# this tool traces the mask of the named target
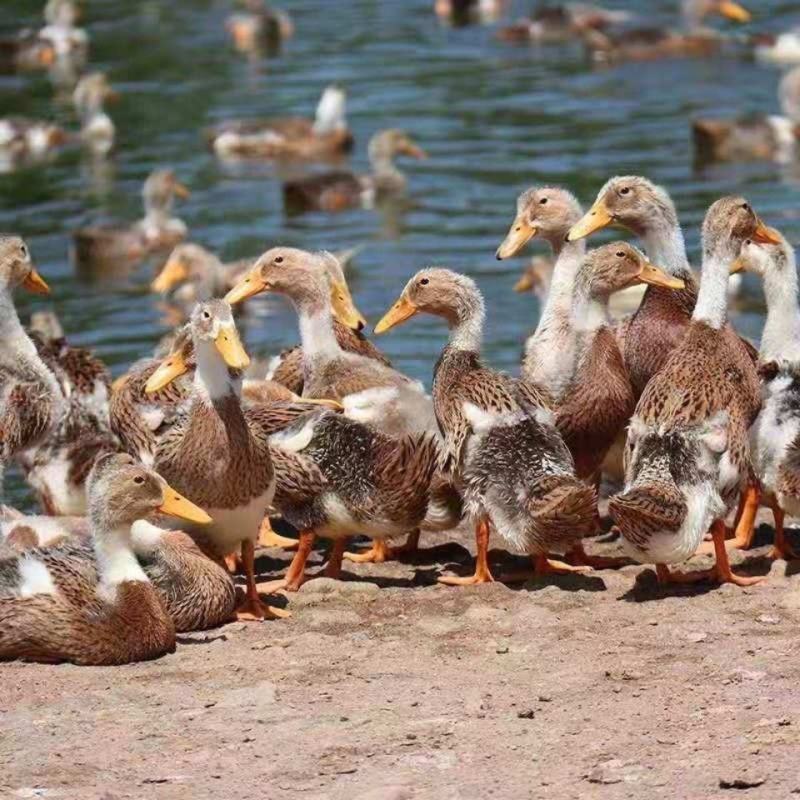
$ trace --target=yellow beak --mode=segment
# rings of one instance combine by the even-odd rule
[[[423,160],[427,159],[428,156],[426,152],[411,140],[407,140],[400,149],[400,152],[416,159]]]
[[[607,207],[603,198],[599,198],[590,209],[570,230],[567,236],[567,241],[576,241],[612,224],[613,217]]]
[[[215,340],[215,346],[228,367],[235,369],[244,369],[250,364],[250,360],[243,346],[237,330],[232,324],[228,326],[221,326],[218,334]]]
[[[145,386],[145,394],[151,394],[160,390],[188,371],[188,366],[182,353],[178,352],[174,352],[161,362],[148,380]]]
[[[375,327],[374,332],[380,334],[404,322],[417,313],[418,310],[414,303],[403,294],[400,298],[384,316]]]
[[[331,409],[338,412],[342,412],[344,410],[344,406],[339,402],[333,399],[325,398],[308,398],[297,396],[297,402],[320,405]]]
[[[189,190],[186,186],[176,180],[173,185],[173,193],[178,197],[184,199],[188,198],[191,194]]]
[[[357,331],[366,327],[367,321],[354,304],[349,288],[344,281],[332,281],[331,286],[331,305],[334,316],[344,325],[352,329]]]
[[[742,23],[746,23],[750,21],[752,16],[747,9],[732,0],[723,0],[718,6],[718,12],[723,16],[731,20]]]
[[[532,291],[534,284],[533,278],[530,272],[525,272],[516,282],[513,288],[514,292],[523,293]]]
[[[745,259],[740,255],[730,266],[729,271],[729,275],[733,275],[746,270],[746,263]]]
[[[530,239],[536,236],[537,231],[536,227],[531,225],[524,217],[518,216],[512,225],[506,237],[496,251],[496,258],[499,260],[512,257],[518,253]]]
[[[174,286],[185,280],[189,274],[188,270],[184,262],[179,258],[170,258],[164,266],[160,273],[152,282],[150,286],[151,291],[158,293],[166,293]]]
[[[226,294],[225,299],[229,304],[233,305],[269,289],[269,284],[262,278],[258,269],[253,269]]]
[[[683,289],[685,286],[685,282],[668,274],[661,269],[655,266],[649,262],[645,261],[641,267],[637,277],[640,282],[656,286],[674,289]]]
[[[50,288],[46,282],[33,266],[22,284],[23,288],[35,294],[50,294]]]
[[[163,503],[157,508],[160,512],[200,524],[207,524],[212,522],[212,518],[202,509],[180,494],[169,486],[165,484],[163,491]]]
[[[757,218],[757,226],[751,238],[756,242],[764,244],[771,244],[776,245],[781,243],[781,236],[776,230],[764,224],[761,220]]]

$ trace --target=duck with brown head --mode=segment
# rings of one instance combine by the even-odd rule
[[[738,337],[727,324],[727,278],[745,239],[773,242],[776,235],[762,223],[742,197],[726,197],[711,205],[703,225],[703,273],[697,303],[685,334],[658,373],[651,379],[639,400],[628,433],[625,491],[611,498],[609,511],[620,529],[630,555],[638,561],[656,563],[659,580],[693,580],[699,577],[747,586],[758,579],[739,577],[731,571],[725,546],[725,520],[750,474],[748,430],[760,410],[760,388],[755,366]],[[693,555],[710,527],[717,559],[714,569],[696,575],[682,576],[671,574],[668,565],[682,562]]]

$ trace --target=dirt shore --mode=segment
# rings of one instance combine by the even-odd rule
[[[772,530],[762,525],[757,549],[733,559],[744,573],[769,575],[766,583],[752,588],[697,586],[662,590],[651,570],[636,566],[584,576],[552,577],[510,587],[499,584],[459,589],[434,584],[442,570],[466,571],[472,543],[466,533],[451,544],[428,536],[421,555],[404,563],[347,566],[347,581],[314,580],[289,600],[294,617],[282,622],[233,624],[217,630],[182,636],[177,652],[158,661],[117,668],[84,668],[13,663],[0,666],[0,797],[78,800],[248,798],[267,800],[289,798],[375,800],[482,798],[785,798],[800,794],[800,659],[798,653],[800,566],[765,559]],[[281,573],[290,555],[271,551],[258,560],[264,580]],[[493,552],[496,572],[525,563]],[[614,554],[617,543],[591,543],[589,550]]]

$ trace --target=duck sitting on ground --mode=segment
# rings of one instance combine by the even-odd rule
[[[684,26],[683,32],[660,28],[635,28],[606,31],[588,28],[583,31],[584,43],[596,62],[614,62],[628,60],[649,60],[678,57],[703,57],[718,52],[729,39],[711,28],[704,27],[703,23],[706,17],[715,14],[740,23],[748,22],[752,17],[745,8],[732,0],[682,0],[681,9]]]
[[[136,463],[127,455],[109,455],[98,460],[89,478],[89,520],[93,541],[94,558],[74,558],[72,547],[30,550],[16,558],[0,562],[0,658],[50,662],[67,661],[84,665],[113,665],[152,659],[175,650],[175,627],[163,599],[138,562],[132,548],[132,524],[157,512],[185,518],[202,525],[210,519],[203,511],[170,488],[158,474]]]
[[[97,225],[79,229],[73,232],[73,254],[77,263],[101,266],[106,265],[112,266],[118,260],[128,264],[134,263],[156,252],[170,249],[185,238],[187,231],[185,223],[171,214],[175,197],[184,198],[189,196],[189,190],[179,182],[171,169],[161,169],[153,172],[144,183],[142,193],[145,214],[141,220],[128,227],[122,227]]]
[[[595,5],[583,3],[566,3],[557,5],[548,4],[536,9],[531,17],[520,19],[513,24],[500,29],[497,35],[501,40],[516,43],[531,42],[542,43],[561,42],[580,39],[585,30],[603,30],[611,26],[624,24],[633,18],[629,12],[622,10],[610,10]]]
[[[777,244],[777,236],[761,222],[747,202],[741,197],[724,197],[709,208],[703,224],[703,261],[702,278],[696,306],[686,333],[641,395],[628,431],[625,490],[609,499],[609,512],[621,531],[629,555],[641,563],[655,563],[659,582],[707,579],[747,586],[761,579],[737,576],[731,570],[725,545],[725,518],[735,505],[750,475],[748,429],[759,413],[761,401],[757,369],[741,340],[726,323],[727,310],[726,291],[728,275],[746,239]],[[716,561],[713,569],[694,574],[674,574],[669,567],[693,556],[709,528],[713,538]]]
[[[427,157],[424,151],[410,139],[408,135],[396,128],[379,132],[371,138],[368,149],[371,171],[369,175],[360,175],[346,171],[333,171],[286,182],[283,187],[283,192],[285,207],[290,213],[317,210],[331,212],[336,212],[359,206],[371,208],[383,198],[401,194],[405,191],[407,180],[394,163],[395,156],[403,155],[422,160]]]
[[[219,158],[263,158],[326,159],[345,154],[353,148],[353,137],[346,120],[346,91],[341,87],[333,84],[324,90],[317,106],[315,118],[296,117],[232,120],[220,123],[208,129],[205,133],[206,141]]]
[[[782,115],[753,114],[732,119],[718,118],[700,118],[692,122],[692,135],[696,158],[701,161],[768,160],[787,162],[794,158],[800,133],[800,66],[785,74],[779,83],[778,94]]]
[[[533,556],[537,572],[585,570],[548,559],[548,553],[565,553],[594,529],[595,490],[575,477],[573,459],[558,432],[547,394],[528,382],[515,380],[481,365],[480,350],[485,315],[482,295],[472,280],[451,270],[431,268],[421,270],[408,282],[400,298],[375,327],[379,334],[424,311],[444,318],[450,326],[450,338],[435,368],[433,392],[435,415],[444,440],[443,466],[463,495],[467,513],[475,526],[477,553],[475,573],[467,578],[440,578],[441,582],[459,585],[482,583],[493,581],[487,558],[490,529],[494,528],[515,551]]]
[[[225,26],[233,41],[235,48],[242,53],[253,54],[276,50],[281,43],[293,35],[294,27],[290,16],[284,11],[270,6],[263,0],[243,0],[244,10],[233,13],[226,19]]]

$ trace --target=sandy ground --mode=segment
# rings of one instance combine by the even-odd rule
[[[442,569],[465,571],[471,545],[468,535],[450,544],[429,537],[420,556],[404,564],[348,566],[346,581],[315,580],[289,601],[294,617],[281,622],[232,624],[218,630],[182,636],[177,652],[154,662],[110,669],[11,663],[0,667],[0,798],[122,799],[127,798],[212,798],[401,800],[405,798],[785,798],[800,794],[800,661],[798,653],[800,566],[765,560],[771,530],[761,527],[758,548],[735,560],[743,572],[770,575],[765,584],[747,589],[703,586],[661,590],[651,569],[634,566],[584,577],[559,577],[508,587],[501,584],[459,589],[434,584]],[[289,556],[271,550],[258,560],[264,579],[280,574]],[[521,566],[498,551],[493,554],[496,568]],[[617,544],[591,544],[589,550],[613,553]]]

